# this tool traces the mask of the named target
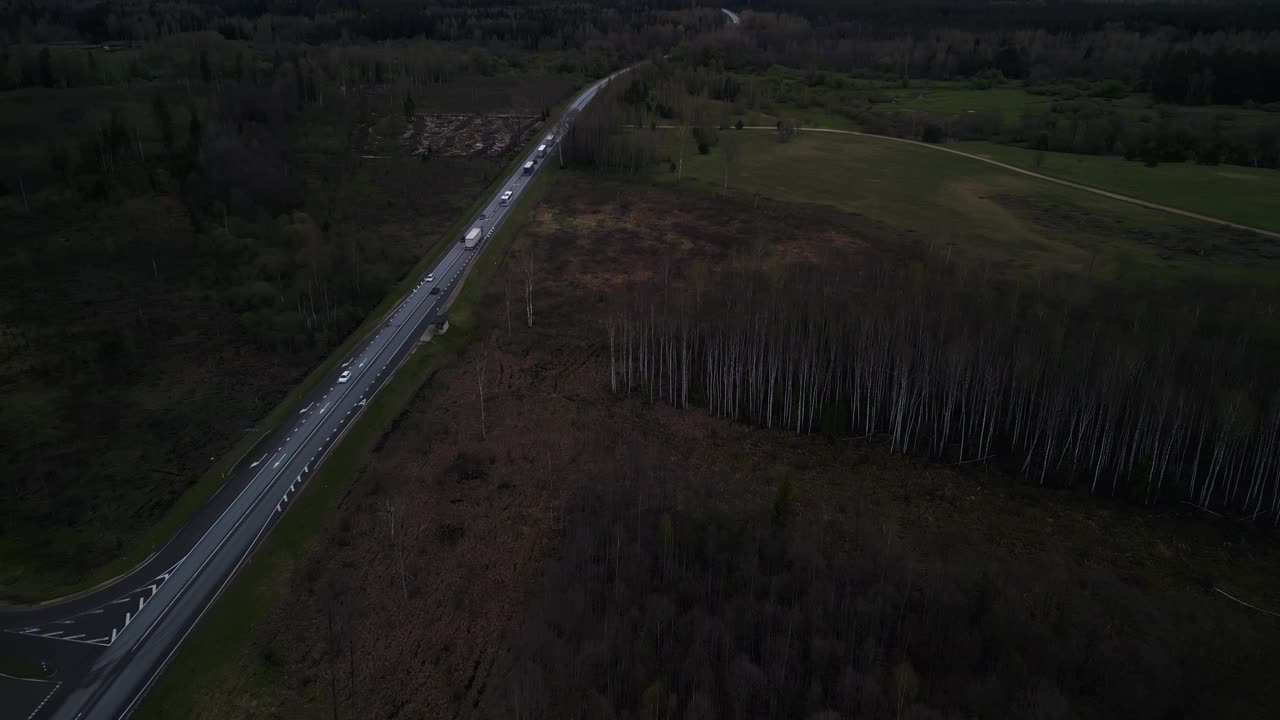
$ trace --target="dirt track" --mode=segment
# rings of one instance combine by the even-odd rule
[[[1179,209],[1174,207],[1151,202],[1034,172],[978,155],[924,142],[888,136],[845,130],[818,128],[798,128],[802,131],[861,136],[910,144],[957,155],[993,165],[1004,169],[1064,186],[1153,209],[1171,213],[1227,227],[1256,233],[1273,238],[1280,239],[1280,233]],[[772,126],[743,126],[743,130],[777,130]],[[659,126],[673,130],[676,126]]]

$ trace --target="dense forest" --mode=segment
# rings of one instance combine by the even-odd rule
[[[1066,718],[1203,716],[1264,717],[1275,696],[1263,672],[1268,650],[1243,618],[1205,618],[1185,599],[1153,599],[1106,571],[1059,560],[1042,566],[956,551],[935,558],[898,542],[873,518],[849,518],[842,529],[810,516],[808,528],[797,529],[789,483],[780,482],[773,505],[745,518],[680,510],[638,470],[625,470],[584,492],[570,507],[562,549],[547,571],[535,603],[512,633],[515,667],[506,683],[500,716],[531,719],[572,717],[623,718],[906,718],[921,720],[960,717]],[[666,495],[691,482],[677,469],[665,470]]]
[[[892,450],[955,463],[996,462],[1041,485],[1074,486],[1143,503],[1179,500],[1267,525],[1280,525],[1280,388],[1266,325],[1240,319],[1230,300],[1204,288],[1190,296],[1162,297],[1096,288],[1082,297],[1074,282],[1061,289],[1023,288],[949,268],[942,260],[925,258],[912,267],[885,266],[871,273],[829,263],[772,277],[746,266],[689,289],[658,288],[633,297],[608,325],[611,389],[680,407],[699,406],[716,415],[804,433],[825,433],[883,440]],[[1271,317],[1276,299],[1261,299]]]
[[[11,439],[0,458],[8,502],[0,518],[1,586],[47,569],[66,582],[124,552],[231,444],[255,431],[255,424],[311,367],[350,333],[498,174],[527,137],[509,137],[480,152],[457,157],[401,146],[422,115],[445,112],[480,118],[515,112],[526,134],[582,81],[635,61],[722,16],[716,11],[638,14],[630,25],[586,5],[536,9],[519,16],[444,4],[437,11],[453,18],[426,37],[371,43],[348,30],[349,41],[309,44],[311,16],[268,16],[266,4],[6,3],[0,52],[0,128],[13,141],[0,148],[0,213],[8,241],[0,257],[5,283],[0,293],[0,426]],[[354,13],[372,24],[378,14]]]

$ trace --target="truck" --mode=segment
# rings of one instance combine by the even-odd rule
[[[523,175],[532,175],[534,167],[534,161],[528,161],[523,165],[522,170]]]
[[[466,248],[470,249],[475,247],[483,237],[483,224],[480,224],[471,228],[464,237],[464,243]]]
[[[547,144],[542,144],[537,147],[536,155],[538,158],[542,158],[546,156],[547,148]]]

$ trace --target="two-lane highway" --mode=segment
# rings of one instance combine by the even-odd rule
[[[563,130],[617,72],[587,87],[570,104],[548,143],[546,158],[539,159],[534,149],[520,163],[535,162],[531,175],[517,167],[463,230],[483,224],[483,237],[473,250],[458,240],[416,284],[412,291],[317,389],[301,399],[290,418],[226,484],[230,489],[217,506],[157,555],[157,561],[130,575],[124,585],[67,605],[61,615],[56,608],[4,623],[8,632],[22,636],[22,642],[70,643],[99,653],[79,678],[61,677],[29,718],[48,717],[49,707],[58,707],[52,716],[63,720],[127,717],[186,638],[351,424],[417,345],[419,339],[458,290],[469,268],[552,152]],[[502,205],[501,197],[510,191],[509,205]]]

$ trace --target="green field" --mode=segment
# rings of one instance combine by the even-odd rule
[[[1238,223],[1280,232],[1280,171],[1228,165],[1204,166],[1191,163],[1166,163],[1153,168],[1117,157],[1045,152],[1040,167],[1035,167],[1035,151],[1020,147],[986,142],[956,142],[951,147],[1051,176]]]
[[[803,132],[789,142],[781,143],[774,132],[730,130],[707,155],[685,153],[684,180],[711,192],[723,191],[726,143],[737,143],[737,159],[730,164],[729,192],[791,203],[818,203],[866,217],[895,229],[900,243],[921,242],[938,252],[953,252],[1012,276],[1033,277],[1046,273],[1084,273],[1104,280],[1163,285],[1186,278],[1210,276],[1230,284],[1245,282],[1279,287],[1280,252],[1269,239],[1055,185],[928,147],[868,137]],[[664,184],[677,181],[664,167],[655,177]],[[667,134],[663,153],[673,148],[674,133]],[[1263,203],[1255,212],[1263,214],[1269,208]]]

